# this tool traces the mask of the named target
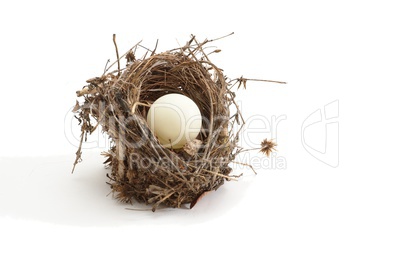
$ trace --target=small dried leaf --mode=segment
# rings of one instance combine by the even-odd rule
[[[135,60],[135,56],[132,50],[131,50],[127,53],[126,57],[127,63],[132,62],[136,61]]]
[[[238,111],[235,115],[235,119],[237,124],[240,125],[239,115]]]
[[[73,113],[77,112],[80,108],[79,102],[77,100],[76,103],[72,111]]]
[[[183,150],[189,154],[189,155],[194,156],[199,150],[202,144],[202,141],[197,139],[195,139],[189,142],[184,145]]]

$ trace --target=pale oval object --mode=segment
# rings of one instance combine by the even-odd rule
[[[181,94],[172,93],[163,96],[157,99],[151,106],[147,115],[147,122],[151,130],[163,146],[168,148],[179,149],[183,147],[186,143],[191,141],[197,137],[201,129],[202,123],[202,119],[200,111],[197,105],[189,98]]]

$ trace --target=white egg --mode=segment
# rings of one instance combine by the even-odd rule
[[[159,141],[164,147],[178,149],[183,147],[186,143],[191,141],[197,137],[200,131],[202,123],[202,119],[200,111],[196,104],[189,98],[181,94],[174,94],[165,95],[156,100],[151,106],[148,112],[147,118],[147,122],[151,130],[159,140]]]

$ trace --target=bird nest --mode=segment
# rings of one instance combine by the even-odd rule
[[[225,181],[235,179],[237,175],[232,175],[230,165],[235,159],[236,155],[242,152],[242,148],[238,147],[239,131],[245,123],[235,99],[235,93],[231,90],[235,85],[244,86],[247,79],[241,78],[230,80],[223,74],[222,70],[209,60],[209,54],[220,52],[220,49],[206,53],[205,45],[215,40],[198,41],[193,35],[185,46],[160,53],[147,49],[145,54],[137,60],[138,48],[145,48],[139,43],[120,57],[115,40],[117,59],[101,76],[87,80],[87,84],[76,94],[82,101],[77,103],[74,111],[81,127],[81,143],[76,154],[74,166],[81,161],[81,145],[99,125],[111,140],[111,148],[104,154],[106,158],[105,164],[111,167],[111,172],[108,176],[110,185],[115,197],[120,201],[130,203],[134,200],[152,205],[153,212],[158,206],[179,207],[189,203],[192,208],[204,193],[218,189]],[[193,100],[200,110],[203,119],[200,134],[182,148],[176,149],[162,145],[147,124],[147,114],[151,104],[160,97],[170,93],[182,94]],[[264,140],[260,149],[267,154],[273,149],[275,144],[271,141]],[[123,69],[119,64],[125,57],[126,65]],[[234,113],[229,113],[232,106]],[[109,71],[113,65],[115,70]]]

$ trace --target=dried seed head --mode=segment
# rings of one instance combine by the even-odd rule
[[[264,139],[261,143],[261,147],[260,152],[264,153],[267,156],[269,156],[272,151],[275,150],[275,146],[277,146],[277,144],[271,140]]]

